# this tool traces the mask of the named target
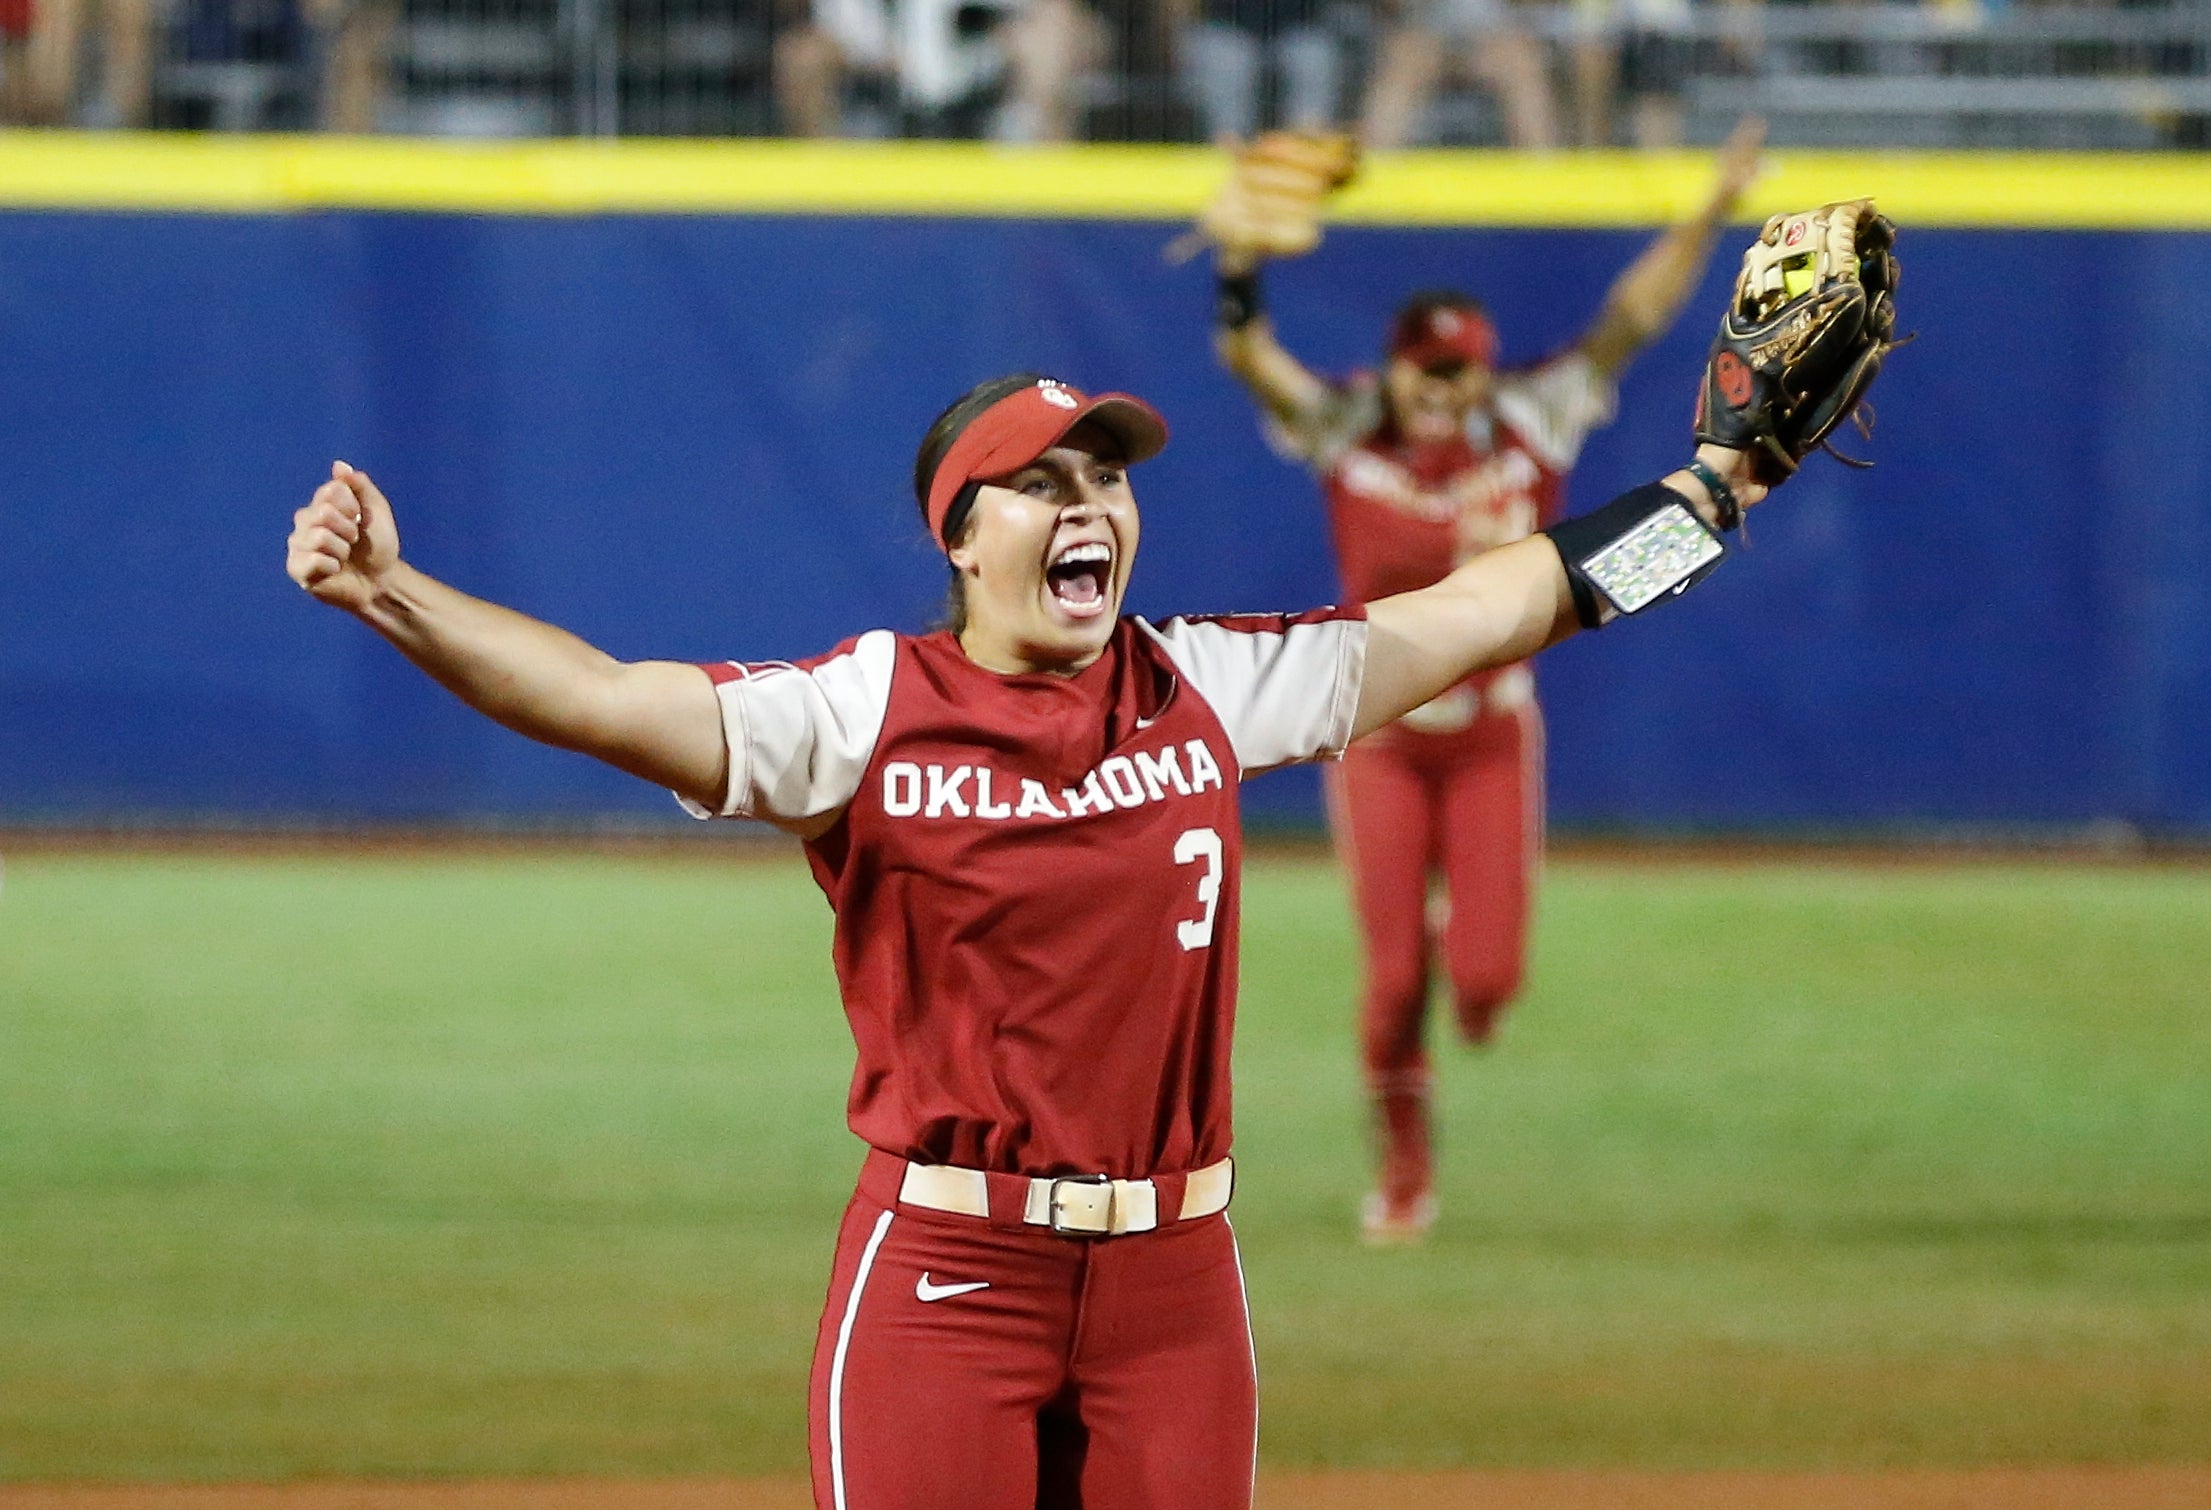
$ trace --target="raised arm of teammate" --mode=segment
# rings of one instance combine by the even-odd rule
[[[338,461],[330,478],[296,514],[287,546],[287,573],[316,599],[354,613],[470,706],[531,739],[590,755],[709,807],[719,807],[729,777],[722,717],[711,680],[695,666],[671,662],[622,663],[564,630],[458,591],[404,562],[392,507],[366,473]]]
[[[1642,348],[1670,328],[1701,275],[1718,233],[1759,171],[1765,132],[1764,119],[1753,116],[1741,120],[1719,152],[1711,192],[1696,214],[1660,233],[1615,280],[1595,320],[1577,345],[1602,373],[1615,374]],[[1246,249],[1223,247],[1216,252],[1215,267],[1225,293],[1241,283],[1253,305],[1243,320],[1224,319],[1216,323],[1216,351],[1221,362],[1273,417],[1296,429],[1320,414],[1331,394],[1331,386],[1283,347],[1258,300],[1256,278],[1264,259]]]
[[[1663,334],[1671,326],[1704,271],[1718,230],[1725,224],[1744,191],[1758,176],[1765,129],[1763,118],[1751,116],[1740,121],[1717,155],[1715,176],[1706,202],[1695,215],[1669,228],[1650,243],[1613,283],[1597,318],[1577,344],[1599,371],[1616,374],[1640,349]]]
[[[1376,600],[1368,605],[1369,637],[1353,737],[1361,737],[1397,719],[1477,671],[1522,660],[1576,633],[1578,620],[1562,557],[1548,534],[1536,534],[1474,556],[1433,586]],[[1708,444],[1698,446],[1696,458],[1714,471],[1745,509],[1763,498],[1769,490],[1752,481],[1746,453]],[[1709,526],[1719,523],[1718,511],[1705,484],[1685,468],[1662,478],[1663,485],[1681,496]]]
[[[1279,341],[1268,316],[1261,310],[1239,324],[1223,320],[1216,323],[1216,353],[1223,364],[1275,419],[1294,429],[1302,429],[1320,413],[1331,395],[1330,385],[1295,358]],[[1215,268],[1225,290],[1243,279],[1256,302],[1256,277],[1263,259],[1248,250],[1223,247],[1216,251]]]

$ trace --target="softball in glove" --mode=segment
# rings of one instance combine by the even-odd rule
[[[1696,411],[1694,438],[1748,452],[1757,481],[1771,485],[1789,478],[1812,450],[1826,449],[1852,465],[1865,465],[1826,446],[1828,435],[1847,416],[1870,435],[1870,406],[1861,414],[1861,402],[1895,341],[1895,227],[1864,198],[1771,218],[1744,257],[1730,305],[1711,348]]]

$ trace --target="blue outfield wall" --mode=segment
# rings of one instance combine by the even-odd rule
[[[1175,426],[1175,444],[1136,474],[1147,526],[1132,606],[1149,613],[1305,606],[1333,596],[1315,488],[1265,448],[1246,402],[1210,357],[1206,271],[1163,261],[1166,224],[748,216],[496,217],[348,212],[254,215],[0,213],[0,821],[679,820],[666,796],[470,716],[362,627],[305,599],[280,572],[282,535],[334,455],[371,469],[395,500],[409,557],[462,587],[567,625],[622,657],[755,658],[807,654],[871,625],[924,625],[943,584],[907,492],[912,446],[935,411],[977,378],[1030,366],[1151,396]],[[2203,233],[1905,231],[1904,323],[1922,333],[1881,379],[1873,472],[1818,461],[1752,522],[1752,547],[1708,586],[1646,622],[1575,641],[1545,657],[1555,822],[1736,828],[2126,822],[2161,833],[2211,833],[2211,304]],[[1491,302],[1514,360],[1574,337],[1645,232],[1347,228],[1269,280],[1284,338],[1317,367],[1367,362],[1390,306],[1415,287],[1459,283]],[[1630,370],[1618,421],[1592,439],[1572,492],[1587,507],[1678,462],[1701,351],[1728,277],[1715,265],[1681,327]],[[1259,784],[1256,812],[1315,817],[1315,785],[1301,772]]]

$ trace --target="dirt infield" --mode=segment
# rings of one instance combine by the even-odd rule
[[[1835,1510],[2200,1510],[2211,1503],[2211,1466],[2194,1467],[2068,1467],[1862,1473],[1543,1471],[1432,1473],[1349,1472],[1262,1477],[1255,1510]],[[706,1481],[416,1484],[328,1484],[297,1486],[154,1488],[0,1488],[0,1510],[809,1510],[804,1482],[789,1480]]]

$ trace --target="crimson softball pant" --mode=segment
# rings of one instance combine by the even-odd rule
[[[812,1480],[818,1510],[1249,1510],[1256,1444],[1256,1378],[1241,1271],[1233,1234],[1223,1214],[1173,1223],[1149,1233],[1083,1240],[900,1204],[874,1159],[845,1215],[814,1357],[809,1413]]]
[[[1523,982],[1529,917],[1542,844],[1543,729],[1539,708],[1531,702],[1479,717],[1464,730],[1431,736],[1395,725],[1351,746],[1328,774],[1329,812],[1337,849],[1347,872],[1362,938],[1364,979],[1360,1025],[1363,1070],[1382,1117],[1386,1153],[1395,1144],[1401,1197],[1426,1184],[1425,1104],[1430,1073],[1424,1039],[1433,961],[1438,943],[1462,1034],[1482,1042]],[[1441,876],[1447,905],[1441,928],[1432,932],[1428,900],[1431,878]]]

